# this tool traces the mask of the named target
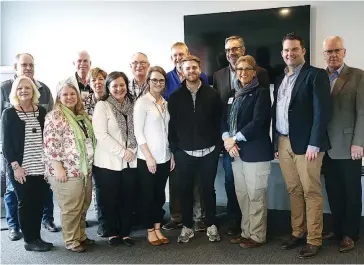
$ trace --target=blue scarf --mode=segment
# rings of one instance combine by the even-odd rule
[[[259,83],[257,77],[254,77],[250,83],[244,87],[241,87],[241,82],[237,79],[234,80],[234,83],[235,97],[229,112],[228,121],[229,134],[231,137],[236,135],[237,131],[237,119],[239,111],[246,96],[249,93],[256,89],[259,85]]]

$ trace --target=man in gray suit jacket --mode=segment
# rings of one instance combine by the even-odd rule
[[[339,252],[347,252],[355,248],[355,242],[358,238],[361,218],[362,204],[361,172],[364,141],[364,71],[359,69],[350,67],[343,63],[346,52],[343,39],[338,36],[328,37],[324,42],[324,57],[327,64],[327,71],[329,75],[331,88],[331,95],[333,106],[333,114],[332,119],[328,127],[328,133],[332,149],[326,152],[323,163],[323,169],[328,197],[332,216],[333,233],[329,233],[337,237],[341,240]]]
[[[238,36],[230,36],[225,41],[225,51],[226,57],[230,65],[216,72],[213,77],[213,86],[218,92],[224,105],[228,103],[229,98],[233,96],[235,75],[235,64],[240,57],[245,55],[245,45],[242,37]],[[240,233],[241,213],[237,200],[235,192],[234,180],[233,175],[230,156],[226,151],[223,151],[223,165],[225,173],[225,188],[227,196],[227,213],[230,224],[227,233],[229,235],[235,235]],[[257,66],[256,69],[258,81],[264,87],[269,88],[270,83],[268,73],[265,69]]]

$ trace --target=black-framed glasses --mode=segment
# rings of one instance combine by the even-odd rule
[[[131,63],[133,66],[137,66],[138,64],[144,67],[145,66],[149,63],[146,61],[134,61]]]
[[[151,82],[155,85],[159,84],[158,83],[162,85],[166,84],[165,83],[165,79],[158,79],[160,80],[156,79],[150,79]]]
[[[255,69],[253,68],[237,68],[234,70],[242,72],[245,71],[252,71]]]
[[[239,46],[238,47],[234,47],[226,49],[225,48],[225,53],[230,53],[231,52],[235,53],[236,52],[241,48],[243,47]]]
[[[343,49],[344,51],[344,48],[341,48],[337,49],[326,50],[323,52],[327,55],[331,55],[335,53],[335,54],[339,54]]]

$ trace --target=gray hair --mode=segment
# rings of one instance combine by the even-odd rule
[[[340,42],[343,48],[345,47],[344,44],[344,39],[342,37],[338,36],[330,36],[326,38],[323,42],[323,47],[325,47],[327,41],[334,40],[336,40]]]
[[[225,39],[225,45],[228,41],[233,40],[237,40],[239,43],[241,47],[245,47],[245,44],[243,38],[240,36],[231,36]]]

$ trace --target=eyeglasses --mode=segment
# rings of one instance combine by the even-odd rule
[[[323,52],[327,55],[332,55],[333,53],[338,54],[343,50],[344,50],[344,48],[340,48],[338,49],[326,50]]]
[[[236,68],[236,71],[241,71],[239,72],[248,71],[252,71],[255,69],[253,68]]]
[[[240,46],[238,47],[234,47],[226,49],[225,48],[225,53],[230,53],[231,52],[235,53],[236,52],[241,48],[243,47]]]
[[[19,65],[23,68],[27,68],[29,65],[30,68],[34,68],[34,64],[28,64],[24,63]]]
[[[139,61],[141,62],[137,61],[133,61],[131,64],[135,67],[136,66],[139,64],[139,65],[144,67],[145,66],[149,63],[146,61]]]
[[[159,79],[161,80],[155,79],[150,79],[151,82],[155,85],[159,84],[158,83],[162,85],[166,84],[165,83],[165,79]]]

